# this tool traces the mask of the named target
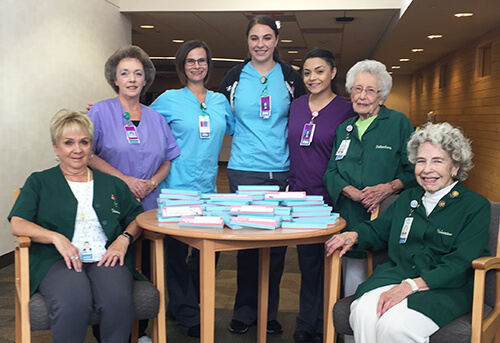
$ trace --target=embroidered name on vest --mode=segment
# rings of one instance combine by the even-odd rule
[[[436,232],[439,234],[447,236],[452,236],[452,233],[448,232],[445,231],[441,229],[437,229]]]
[[[376,145],[375,149],[376,148],[377,149],[381,149],[392,150],[392,147],[391,146],[383,145]]]

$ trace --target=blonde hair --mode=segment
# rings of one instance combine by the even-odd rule
[[[76,131],[80,130],[88,136],[93,143],[94,137],[94,126],[91,120],[86,113],[80,111],[76,111],[65,109],[61,109],[55,114],[51,120],[50,128],[50,132],[52,144],[57,146],[57,143],[64,133],[68,131]]]

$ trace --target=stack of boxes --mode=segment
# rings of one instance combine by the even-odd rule
[[[332,207],[325,204],[322,196],[308,195],[304,192],[279,192],[279,187],[273,185],[253,186],[239,186],[237,193],[229,193],[201,194],[200,192],[169,189],[162,189],[158,201],[158,208],[157,215],[159,223],[177,223],[181,226],[216,228],[221,228],[225,225],[231,229],[238,230],[244,227],[273,230],[277,228],[290,229],[326,229],[329,225],[333,225],[338,217],[338,213],[332,213]]]

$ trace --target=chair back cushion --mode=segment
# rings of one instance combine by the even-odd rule
[[[490,237],[489,244],[489,249],[492,256],[500,256],[497,245],[498,245],[498,241],[500,217],[500,202],[491,202],[491,220],[489,228],[489,233]],[[496,284],[495,271],[494,270],[487,272],[485,283],[485,304],[494,307],[496,298]]]

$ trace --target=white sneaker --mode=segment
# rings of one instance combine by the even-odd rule
[[[151,338],[146,335],[143,336],[142,336],[138,339],[138,343],[152,343],[152,342]]]

